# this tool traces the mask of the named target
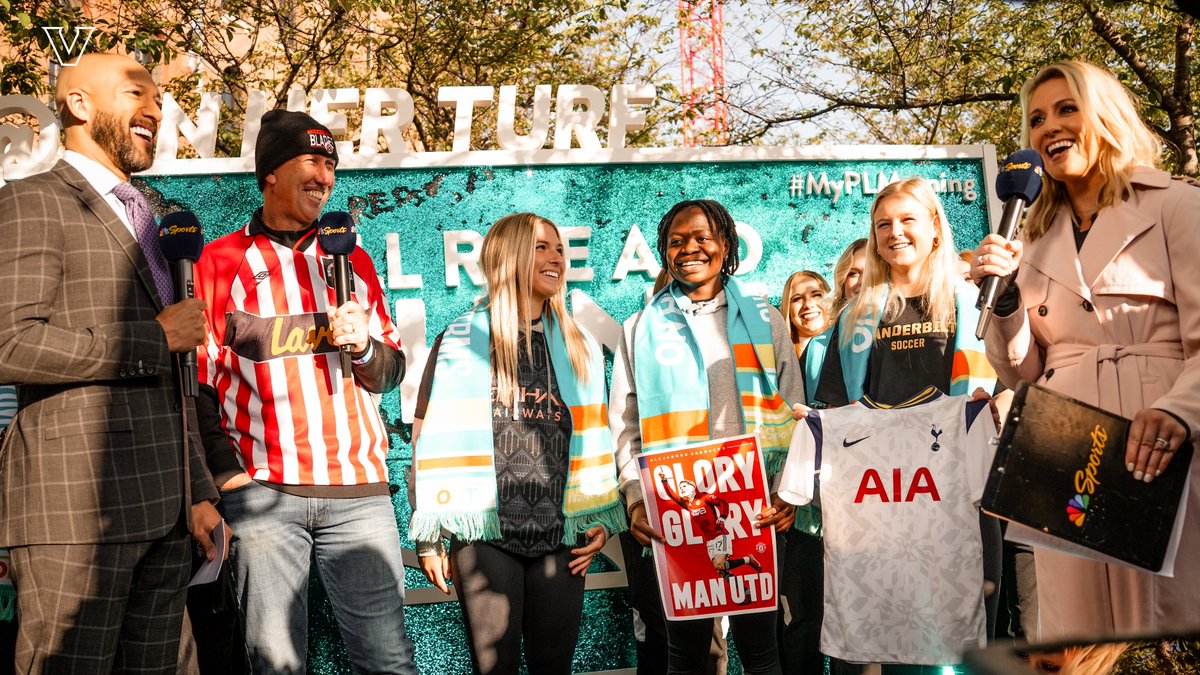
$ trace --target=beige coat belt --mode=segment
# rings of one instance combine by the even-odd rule
[[[1047,348],[1045,362],[1046,372],[1077,365],[1074,383],[1054,383],[1053,389],[1066,393],[1086,403],[1127,416],[1131,416],[1149,405],[1144,399],[1141,372],[1136,359],[1126,359],[1132,355],[1181,361],[1185,358],[1182,346],[1179,342],[1152,342],[1124,345],[1055,344]],[[1157,395],[1167,393],[1165,389]]]

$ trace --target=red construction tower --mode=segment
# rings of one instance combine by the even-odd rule
[[[684,146],[691,147],[706,145],[724,145],[728,139],[728,107],[725,100],[725,66],[722,0],[679,0],[679,36],[682,68],[681,87],[684,108],[683,131]]]

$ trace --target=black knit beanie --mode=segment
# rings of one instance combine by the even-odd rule
[[[321,154],[332,158],[336,164],[338,160],[335,143],[329,130],[310,116],[302,112],[273,109],[263,115],[255,149],[255,172],[260,191],[264,189],[266,176],[292,158],[306,154]]]

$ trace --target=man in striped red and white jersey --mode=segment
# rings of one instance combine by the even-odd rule
[[[208,245],[195,269],[197,295],[207,301],[208,340],[199,357],[201,392],[200,414],[209,466],[221,491],[224,511],[240,536],[233,554],[236,582],[246,616],[246,641],[255,672],[304,672],[307,641],[307,591],[311,559],[315,560],[356,672],[416,673],[403,621],[403,562],[386,469],[387,433],[374,396],[395,389],[405,372],[398,332],[387,313],[385,297],[369,255],[357,246],[351,255],[352,299],[337,307],[330,256],[320,251],[315,224],[331,192],[338,155],[330,131],[305,113],[275,110],[264,115],[256,147],[256,173],[264,203],[245,227]],[[338,352],[341,345],[352,345],[352,372],[342,372]]]

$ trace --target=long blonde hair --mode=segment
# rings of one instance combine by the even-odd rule
[[[1068,648],[1065,652],[1065,658],[1059,675],[1106,675],[1112,672],[1114,667],[1131,644],[1126,642],[1120,643],[1106,643],[1089,645],[1077,648]]]
[[[823,331],[824,327],[816,333],[811,335],[802,335],[800,328],[793,322],[791,313],[793,304],[792,297],[796,285],[803,279],[811,279],[816,282],[820,290],[826,294],[819,304],[822,306],[826,319],[826,327],[829,323],[830,313],[829,295],[831,290],[827,281],[817,272],[810,270],[802,270],[792,274],[785,283],[781,300],[780,311],[789,326],[790,337],[793,344],[797,344],[803,339],[811,338]]]
[[[934,224],[935,236],[934,247],[922,267],[919,292],[926,299],[930,320],[950,324],[956,320],[955,288],[960,279],[957,270],[957,254],[942,203],[927,180],[920,178],[910,178],[889,184],[880,190],[871,207],[871,223],[864,263],[863,278],[859,293],[848,306],[847,325],[854,326],[858,321],[879,311],[877,299],[882,289],[887,289],[881,320],[891,320],[904,309],[906,299],[891,286],[889,265],[879,254],[874,215],[882,201],[896,195],[907,195],[927,209]],[[841,333],[840,341],[845,346],[850,344],[854,337],[854,330]]]
[[[556,225],[549,220],[531,213],[517,213],[500,218],[489,230],[484,238],[480,258],[480,264],[488,284],[490,319],[492,372],[497,386],[497,401],[512,401],[518,387],[517,380],[520,330],[524,330],[524,348],[527,356],[532,357],[531,306],[536,242],[535,229],[539,222],[550,226],[561,239],[561,235]],[[589,346],[582,332],[565,308],[565,282],[542,308],[544,319],[547,309],[563,334],[573,371],[580,382],[587,383],[591,375],[589,367]]]
[[[1159,167],[1161,163],[1162,143],[1140,118],[1134,99],[1113,75],[1104,69],[1083,61],[1061,61],[1045,67],[1023,84],[1020,93],[1022,116],[1021,144],[1028,148],[1030,143],[1029,105],[1034,89],[1049,81],[1060,78],[1064,80],[1084,121],[1083,132],[1090,135],[1097,146],[1096,168],[1104,180],[1098,200],[1100,208],[1110,206],[1132,193],[1131,175],[1138,166]],[[1062,205],[1069,203],[1065,185],[1045,174],[1044,189],[1039,199],[1031,207],[1024,226],[1024,239],[1034,241],[1046,233],[1052,220]]]
[[[834,282],[833,297],[831,304],[830,317],[836,319],[840,312],[853,298],[844,294],[844,287],[852,266],[855,255],[866,247],[868,239],[860,238],[848,245],[836,262],[833,273]]]

